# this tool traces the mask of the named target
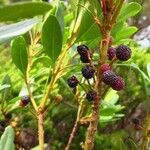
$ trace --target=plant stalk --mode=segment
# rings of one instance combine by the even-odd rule
[[[148,107],[146,119],[143,133],[143,138],[141,148],[141,150],[147,150],[150,143],[149,138],[150,138],[149,135],[150,121],[149,107]],[[147,103],[149,103],[149,100],[147,96]],[[149,104],[146,105],[149,106]]]
[[[101,95],[102,84],[101,75],[98,71],[97,76],[97,78],[96,82],[95,91],[97,91],[97,97],[94,102],[93,105],[92,110],[93,108],[92,115],[90,125],[89,125],[86,138],[84,148],[84,150],[92,150],[94,145],[94,140],[95,134],[97,130],[97,126],[99,121],[99,115],[100,115],[99,113],[100,109],[101,97],[102,93]],[[102,64],[106,61],[107,55],[105,55],[105,51],[107,51],[109,42],[109,38],[110,38],[109,34],[109,33],[105,35],[107,36],[104,36],[100,44],[100,51],[104,52],[103,53],[100,64]],[[102,42],[105,40],[107,42]]]
[[[116,8],[114,13],[110,13],[106,14],[105,11],[105,1],[103,0],[101,0],[102,4],[102,10],[104,10],[103,15],[104,16],[102,25],[102,29],[100,29],[98,30],[100,31],[102,35],[102,39],[100,43],[99,50],[99,54],[100,58],[99,63],[99,68],[102,64],[106,63],[107,57],[107,52],[109,45],[110,36],[111,30],[113,26],[116,22],[116,20],[121,9],[122,5],[124,1],[125,0],[120,0],[120,1]],[[97,93],[97,97],[94,102],[92,108],[93,109],[92,114],[91,121],[89,126],[88,129],[84,146],[84,150],[92,150],[94,146],[94,140],[95,134],[97,130],[97,126],[99,121],[101,100],[102,98],[102,76],[100,72],[98,70],[96,78],[97,77],[95,86],[95,90]],[[98,21],[96,19],[96,23],[98,26],[100,28]],[[111,14],[112,14],[112,16],[108,16]],[[111,6],[112,8],[115,6]],[[100,68],[97,69],[100,70]]]
[[[44,150],[44,134],[43,121],[43,113],[39,112],[38,117],[38,132],[39,136],[38,134],[39,138],[39,142],[40,150]]]

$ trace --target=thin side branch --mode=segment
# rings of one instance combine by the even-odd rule
[[[76,26],[75,26],[71,36],[68,40],[66,45],[63,50],[62,53],[58,59],[58,61],[55,67],[54,66],[54,70],[53,73],[52,78],[48,86],[47,90],[43,99],[40,104],[39,108],[42,110],[44,110],[44,108],[46,104],[50,93],[54,85],[59,77],[59,75],[62,71],[64,67],[65,67],[67,66],[62,66],[62,63],[65,58],[66,54],[70,48],[73,44],[76,38],[76,35],[79,29],[79,24],[78,24],[81,20],[82,16],[80,16],[77,20],[76,24],[78,25]]]
[[[25,80],[27,87],[28,92],[30,97],[31,102],[33,106],[33,107],[37,113],[38,109],[37,104],[36,104],[34,99],[33,96],[31,88],[30,77],[29,78],[29,73],[31,69],[32,63],[32,54],[34,47],[36,44],[36,42],[32,39],[32,35],[30,35],[31,37],[31,46],[29,50],[28,57],[28,64],[26,74]]]
[[[76,132],[78,128],[80,118],[82,113],[82,107],[83,109],[82,105],[83,107],[82,103],[81,103],[78,108],[77,117],[73,128],[71,133],[66,147],[65,146],[65,150],[70,150],[71,144],[75,136]]]

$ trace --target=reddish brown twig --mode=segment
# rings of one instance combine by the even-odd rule
[[[65,150],[69,150],[71,146],[71,144],[73,140],[78,129],[80,118],[82,115],[83,109],[83,105],[81,101],[78,108],[77,116],[74,126],[71,133],[66,147],[65,146]]]

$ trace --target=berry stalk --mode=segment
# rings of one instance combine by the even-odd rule
[[[94,90],[97,92],[97,96],[93,104],[92,111],[92,118],[89,125],[86,137],[84,148],[84,150],[92,150],[94,146],[94,140],[95,134],[97,130],[97,127],[99,119],[100,113],[99,115],[101,102],[102,96],[102,73],[100,73],[101,65],[105,64],[107,59],[107,51],[109,47],[110,36],[111,30],[116,21],[118,15],[121,9],[122,5],[124,1],[125,0],[120,0],[119,5],[118,3],[117,7],[114,5],[110,6],[110,9],[106,10],[109,12],[105,13],[107,5],[106,4],[104,8],[105,1],[100,1],[104,3],[102,3],[101,7],[103,11],[103,16],[102,29],[98,29],[100,30],[102,35],[102,39],[99,46],[99,56],[100,54],[99,67],[97,72],[95,88]]]
[[[100,73],[98,72],[100,71],[98,71],[96,79],[96,83],[95,90],[97,92],[97,96],[93,104],[93,108],[91,120],[90,124],[88,128],[86,139],[85,141],[84,150],[92,150],[94,145],[94,137],[97,130],[97,127],[99,119],[99,114],[100,108],[101,98],[102,92],[101,94],[102,84],[102,77]],[[103,64],[105,61],[107,55],[106,54],[108,47],[109,42],[103,42],[105,39],[105,41],[109,41],[110,35],[109,37],[109,33],[108,32],[107,36],[103,37],[103,39],[100,44],[101,46],[101,51],[106,53],[102,56],[106,57],[101,60],[104,60],[99,63]]]

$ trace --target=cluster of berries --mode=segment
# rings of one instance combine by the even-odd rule
[[[123,78],[122,78],[119,76],[118,76],[112,71],[110,66],[108,65],[110,64],[103,64],[102,66],[101,64],[100,70],[102,74],[102,79],[104,83],[111,86],[112,88],[113,89],[119,91],[123,89],[125,85]],[[109,47],[107,54],[108,54],[108,59],[110,60],[117,59],[121,61],[127,61],[131,56],[131,50],[128,46],[122,45],[118,46],[117,48]]]
[[[92,55],[89,50],[89,48],[85,45],[81,45],[77,47],[77,50],[80,56],[80,59],[82,63],[89,63],[85,65],[81,70],[81,72],[84,78],[88,80],[94,77],[95,71],[94,66],[91,64],[92,60]],[[76,88],[76,86],[77,86],[79,82],[77,78],[75,76],[71,76],[68,80],[68,85],[72,88]],[[86,99],[89,101],[92,101],[96,99],[97,93],[93,90],[89,90],[91,91],[88,91],[86,95]]]
[[[81,45],[77,47],[77,50],[80,56],[80,61],[81,59],[82,63],[88,63],[83,67],[81,71],[84,78],[88,80],[92,78],[94,78],[95,70],[94,64],[93,66],[92,63],[92,55],[89,50],[89,48],[85,45]],[[123,89],[125,84],[124,85],[124,80],[119,76],[116,75],[111,69],[110,65],[108,64],[104,64],[100,66],[100,71],[102,74],[102,79],[105,84],[109,85],[115,90],[119,91]],[[131,56],[131,49],[128,47],[124,45],[121,45],[116,48],[110,47],[108,50],[108,59],[110,60],[117,59],[123,61],[124,61],[128,60]],[[79,83],[78,79],[74,76],[73,76],[68,79],[68,85],[72,88],[76,88],[76,87]],[[87,100],[92,101],[96,99],[97,93],[93,90],[91,90],[87,92],[86,97]]]
[[[108,55],[108,59],[111,60],[116,57],[118,60],[123,61],[128,61],[126,60],[130,59],[131,55],[131,50],[128,46],[124,45],[119,45],[117,48],[111,47],[108,48],[108,53],[107,51]]]
[[[117,76],[114,72],[110,70],[105,70],[107,71],[103,72],[102,77],[103,82],[108,85],[109,85],[113,88],[112,89],[119,91],[123,89],[125,84],[124,85],[124,80],[119,76]],[[102,66],[103,68],[103,65]]]
[[[20,106],[23,107],[27,106],[28,105],[30,101],[30,98],[27,94],[26,96],[22,96],[21,100],[20,101]]]

